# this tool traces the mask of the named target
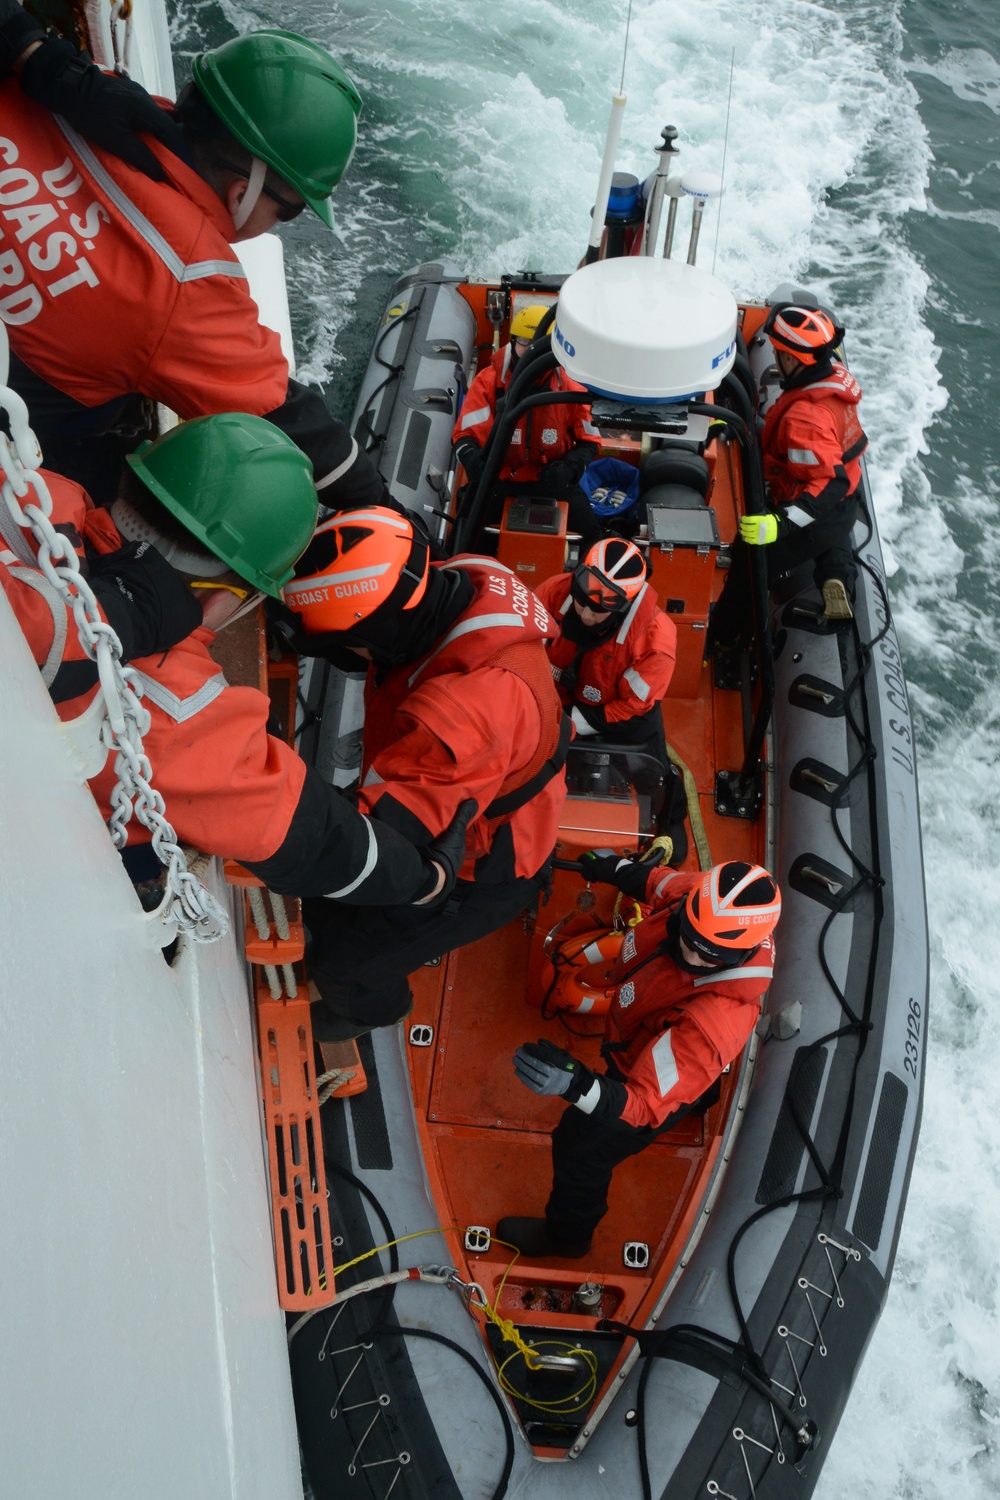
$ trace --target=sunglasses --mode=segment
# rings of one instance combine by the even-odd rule
[[[213,591],[223,590],[229,592],[241,601],[248,598],[251,590],[228,583],[211,580],[189,580],[189,587],[196,590]]]
[[[623,590],[598,570],[586,565],[581,565],[574,573],[571,588],[572,597],[581,607],[588,608],[596,612],[612,612],[624,609],[628,603],[627,595]]]
[[[291,203],[264,183],[261,187],[261,193],[279,206],[277,218],[280,223],[289,223],[300,215],[308,205],[304,200],[296,204]],[[217,163],[225,169],[233,172],[244,179],[248,179],[248,170],[244,167],[239,167],[225,159],[219,158]]]

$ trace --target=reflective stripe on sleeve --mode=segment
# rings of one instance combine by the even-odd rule
[[[347,885],[337,890],[325,893],[325,899],[336,899],[341,898],[353,892],[368,876],[373,870],[377,862],[378,856],[378,846],[376,837],[369,819],[365,815],[361,816],[368,829],[369,843],[365,865],[356,878]]]
[[[357,459],[359,450],[356,440],[352,439],[350,452],[344,461],[326,474],[323,478],[314,481],[315,487],[318,491],[334,483],[344,475],[352,466]]]
[[[179,723],[186,722],[218,697],[228,685],[225,676],[220,672],[208,680],[193,694],[184,699],[173,693],[157,680],[133,668],[136,676],[142,684],[144,695],[172,719]]]
[[[48,579],[35,568],[12,566],[9,571],[12,577],[16,578],[39,593],[49,607],[53,624],[53,638],[45,661],[40,668],[45,688],[51,687],[62,661],[68,630],[67,611],[62,597]]]
[[[656,1072],[657,1082],[661,1097],[666,1097],[679,1081],[679,1073],[672,1050],[671,1034],[669,1030],[662,1034],[653,1047],[651,1053]]]
[[[793,526],[801,527],[813,524],[816,518],[801,507],[796,505],[791,505],[783,509],[785,517]]]
[[[818,465],[819,461],[813,450],[799,449],[789,449],[787,455],[788,460],[793,463],[804,465]]]
[[[463,414],[461,421],[461,430],[464,431],[468,428],[479,424],[491,418],[492,414],[488,406]]]
[[[576,1107],[588,1114],[592,1113],[600,1099],[602,1090],[600,1078],[595,1078],[589,1089],[576,1103]]]
[[[650,691],[650,687],[633,668],[628,668],[623,675],[625,680],[639,699],[645,701],[649,695]]]

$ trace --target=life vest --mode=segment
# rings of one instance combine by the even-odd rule
[[[869,444],[861,425],[857,406],[862,394],[859,384],[843,365],[835,363],[830,373],[821,380],[783,392],[767,415],[761,441],[765,477],[769,484],[772,500],[777,505],[787,505],[805,493],[819,493],[838,466],[847,473],[848,489],[843,498],[855,491],[861,480],[860,458]],[[808,417],[808,407],[819,405],[835,420],[835,435],[823,436],[816,431],[810,432],[807,449],[798,449],[788,429],[797,416]]]
[[[504,647],[483,664],[513,673],[526,685],[536,701],[543,730],[536,752],[527,766],[512,773],[503,783],[498,794],[484,811],[484,816],[497,826],[530,801],[565,765],[571,737],[571,721],[553,701],[551,690],[551,678],[542,655],[532,643]]]
[[[612,975],[612,997],[605,1023],[604,1049],[626,1077],[649,1045],[684,1016],[693,1021],[705,1039],[706,1054],[718,1052],[734,1057],[742,1048],[758,1017],[760,1002],[773,974],[773,944],[768,938],[746,965],[694,975],[683,970],[662,949],[669,919],[701,877],[699,873],[677,875],[670,882],[669,900],[625,933]]]
[[[526,412],[512,431],[509,448],[498,474],[500,481],[529,482],[537,479],[543,466],[563,456],[579,443],[600,442],[600,433],[591,420],[591,409],[588,401],[578,406],[570,404],[541,405]],[[504,398],[510,375],[510,348],[509,344],[493,355],[490,363],[478,373],[469,389],[453,431],[453,442],[471,438],[484,448]],[[559,368],[548,375],[545,385],[554,391],[586,391],[585,387],[573,381]]]
[[[570,938],[554,948],[551,958],[546,957],[541,970],[541,984],[545,996],[544,1007],[580,1014],[606,1015],[610,1007],[612,990],[612,975],[623,941],[623,934],[603,928],[596,928]]]
[[[488,695],[490,718],[500,722],[524,711],[524,688],[538,710],[539,734],[530,744],[507,746],[508,762],[496,765],[503,781],[469,786],[466,796],[478,796],[481,809],[469,828],[470,857],[464,869],[469,879],[476,860],[491,848],[495,832],[505,823],[513,824],[522,867],[538,857],[529,874],[535,873],[556,842],[559,809],[564,793],[563,767],[570,736],[545,657],[544,643],[555,627],[543,606],[510,570],[489,559],[462,556],[434,566],[463,569],[475,586],[475,597],[433,649],[417,662],[394,668],[377,681],[372,672],[367,685],[362,788],[376,802],[384,775],[393,781],[392,748],[414,731],[414,721],[445,746],[456,767],[483,753],[497,731],[483,721],[484,694]],[[439,781],[421,777],[419,758],[400,768],[414,796],[412,811],[422,806],[425,827],[436,824]],[[405,798],[404,782],[395,780],[396,794]],[[491,676],[476,683],[470,679],[486,670]]]
[[[606,640],[582,652],[574,683],[565,687],[561,674],[575,662],[580,647],[561,634],[547,645],[547,653],[560,698],[567,707],[575,703],[603,708],[610,724],[648,714],[665,696],[674,667],[677,635],[675,624],[659,606],[655,590],[646,582],[614,633]],[[572,607],[571,575],[563,574],[546,580],[536,589],[539,597],[560,624]]]

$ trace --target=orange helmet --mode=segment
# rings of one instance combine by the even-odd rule
[[[763,867],[739,861],[729,861],[715,866],[703,874],[699,884],[688,895],[681,912],[680,937],[702,957],[714,963],[739,963],[744,961],[775,928],[781,912],[781,896],[774,879]]]
[[[607,537],[595,544],[587,553],[582,564],[575,570],[571,587],[572,596],[579,605],[599,612],[624,612],[641,591],[647,576],[646,563],[642,553],[634,544],[619,537]]]
[[[805,365],[815,365],[827,357],[844,337],[844,329],[838,326],[830,315],[819,308],[813,309],[787,304],[775,304],[769,311],[762,330],[776,348],[783,350]]]
[[[296,567],[296,580],[285,587],[283,595],[286,605],[298,617],[306,634],[314,635],[335,632],[345,637],[377,614],[381,620],[415,608],[426,593],[429,565],[429,539],[420,521],[383,506],[337,514],[321,524]]]

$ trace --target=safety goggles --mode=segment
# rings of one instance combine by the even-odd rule
[[[588,608],[596,612],[618,612],[627,608],[629,601],[625,591],[597,569],[584,564],[578,567],[574,573],[571,588],[572,598],[583,608]]]
[[[300,215],[308,205],[304,200],[296,204],[292,204],[271,188],[265,183],[261,184],[260,192],[279,206],[277,217],[280,223],[289,223]],[[245,178],[249,176],[248,169],[237,165],[219,157],[218,164],[225,169]]]

